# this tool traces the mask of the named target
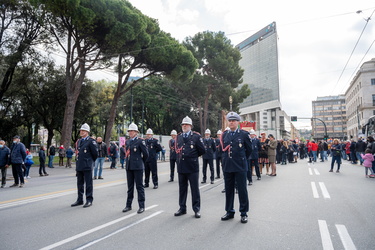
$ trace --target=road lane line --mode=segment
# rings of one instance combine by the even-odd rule
[[[76,249],[79,250],[84,249],[93,245],[114,235],[119,233],[134,226],[138,224],[154,217],[162,213],[164,211],[159,211],[150,215],[129,225],[119,229],[114,232],[111,233],[101,238],[95,240],[89,243],[78,248]]]
[[[314,168],[314,171],[316,175],[320,175],[320,171],[319,173],[318,169]]]
[[[321,238],[323,247],[324,250],[332,250],[334,249],[333,246],[329,232],[327,224],[325,220],[318,220],[320,233],[321,234]]]
[[[58,191],[42,194],[31,196],[16,199],[5,201],[0,202],[0,209],[11,207],[19,205],[26,204],[34,202],[63,196],[76,193],[78,189],[74,188],[71,188],[73,189],[70,189]],[[123,184],[125,180],[121,179],[122,180],[118,180],[99,184],[94,185],[94,190],[98,189],[114,186]]]
[[[331,198],[325,185],[323,182],[319,182],[319,185],[322,191],[323,196],[325,199],[329,199]]]
[[[311,185],[314,199],[315,198],[319,198],[319,196],[317,188],[315,182],[311,182]]]
[[[135,212],[114,220],[104,224],[91,229],[81,233],[68,238],[55,243],[45,247],[40,250],[47,250],[55,248],[60,246],[77,239],[92,233],[100,230],[107,227],[117,223],[121,221],[125,220],[134,216],[138,214]],[[146,210],[151,209],[158,206],[159,205],[153,205],[151,206],[146,208]]]
[[[309,175],[313,175],[312,169],[310,168],[308,168],[309,172]]]
[[[356,250],[356,248],[345,226],[344,225],[336,224],[336,227],[341,240],[345,249],[346,250]]]

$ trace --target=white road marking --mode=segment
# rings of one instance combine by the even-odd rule
[[[325,199],[329,199],[331,198],[325,185],[323,182],[319,182],[319,185],[322,191],[323,196]]]
[[[345,226],[343,225],[336,224],[336,226],[337,230],[342,242],[345,249],[346,250],[356,250],[356,248]]]
[[[5,203],[0,205],[0,209],[26,204],[38,201],[40,201],[63,196],[77,193],[77,190],[71,190],[69,191],[61,192],[53,194],[40,196],[23,200],[8,202],[10,203]],[[94,186],[94,190],[104,188],[113,186],[120,185],[124,184],[124,182],[114,182],[116,183],[111,183],[98,186]]]
[[[334,249],[333,246],[329,232],[327,224],[325,220],[318,220],[320,233],[321,234],[321,238],[323,247],[324,250],[332,250]]]
[[[314,171],[316,175],[320,175],[320,171],[319,173],[318,169],[314,168]]]
[[[154,213],[149,216],[135,222],[125,227],[119,229],[114,232],[103,237],[93,241],[89,243],[78,248],[77,249],[79,250],[84,249],[93,245],[114,235],[119,233],[140,223],[149,219],[162,213],[164,211],[159,211]]]
[[[68,238],[55,243],[45,247],[40,250],[47,250],[55,248],[60,246],[77,239],[92,233],[100,230],[106,227],[110,226],[119,222],[127,219],[136,215],[137,213],[135,212],[115,220],[109,222],[91,229],[81,233]],[[151,206],[146,208],[146,210],[151,209],[158,206],[159,205],[153,205]]]
[[[309,175],[313,175],[312,169],[310,168],[308,168],[309,172]]]
[[[311,182],[311,185],[314,199],[315,198],[319,198],[319,196],[317,188],[315,182]]]

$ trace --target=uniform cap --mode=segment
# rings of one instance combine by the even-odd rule
[[[192,119],[190,117],[186,116],[187,117],[183,118],[181,125],[185,124],[190,125],[192,126],[193,124],[192,123]]]
[[[90,132],[90,126],[86,123],[85,123],[81,126],[80,130],[84,130],[85,131]]]
[[[132,123],[129,125],[128,131],[135,131],[140,132],[138,130],[138,126],[136,124]]]
[[[152,129],[148,128],[150,129],[147,129],[146,134],[147,135],[153,135],[153,133]]]
[[[223,133],[221,132],[223,131],[219,130],[218,129],[217,134],[221,134],[220,135]]]
[[[20,136],[16,135],[12,138],[15,139],[20,139]]]
[[[255,131],[253,129],[251,130],[250,131],[250,135],[256,135]]]
[[[229,120],[233,120],[240,121],[241,120],[239,115],[235,112],[229,112],[226,117],[229,122]]]
[[[205,132],[205,134],[211,134],[211,131],[208,129],[206,129]]]
[[[172,130],[171,133],[171,135],[177,135],[177,131],[176,130]]]

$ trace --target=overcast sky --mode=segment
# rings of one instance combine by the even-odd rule
[[[311,101],[316,100],[316,96],[324,96],[344,94],[360,64],[375,57],[375,45],[369,49],[375,38],[375,13],[369,22],[350,60],[348,60],[366,24],[366,19],[372,15],[375,9],[375,0],[350,1],[334,0],[319,0],[313,1],[289,0],[279,1],[273,0],[265,1],[231,0],[130,0],[131,3],[145,14],[158,20],[161,28],[180,41],[201,31],[224,31],[234,46],[275,20],[278,34],[279,68],[282,107],[290,116],[311,117],[312,111]],[[298,127],[303,128],[303,124],[297,123]],[[346,70],[343,71],[347,62]],[[361,9],[361,13],[356,13]]]

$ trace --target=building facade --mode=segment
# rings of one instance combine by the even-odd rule
[[[244,70],[243,82],[239,87],[243,84],[247,84],[251,90],[251,94],[240,104],[240,114],[243,120],[256,122],[256,131],[259,135],[262,132],[274,135],[276,139],[286,138],[290,138],[295,135],[294,127],[289,118],[281,108],[280,95],[278,61],[277,31],[275,22],[273,22],[246,39],[235,47],[240,51],[242,57],[239,64]]]
[[[345,93],[346,104],[347,110],[347,134],[348,138],[352,138],[357,139],[362,136],[362,128],[367,122],[370,117],[375,115],[375,57],[369,61],[363,63],[359,70],[354,77]]]
[[[347,138],[346,112],[346,103],[344,94],[343,95],[335,96],[317,97],[317,101],[312,101],[312,110],[313,118],[317,118],[312,120],[312,129],[313,139],[320,140],[324,138],[327,132],[328,138],[338,138],[342,140]]]

